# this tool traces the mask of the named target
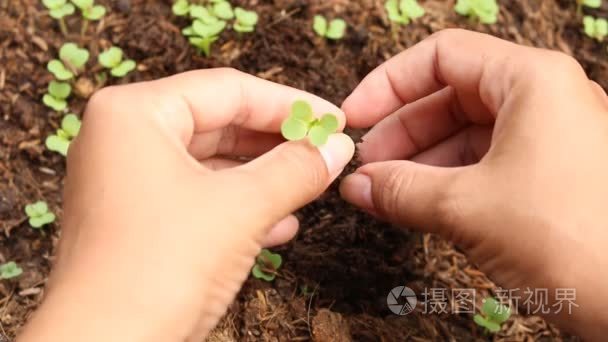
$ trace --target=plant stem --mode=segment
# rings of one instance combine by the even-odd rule
[[[60,29],[63,35],[66,36],[68,35],[68,32],[66,24],[64,19],[63,17],[59,19],[59,23]]]
[[[81,36],[82,38],[85,34],[88,28],[89,22],[87,19],[83,19],[83,21],[81,29]]]

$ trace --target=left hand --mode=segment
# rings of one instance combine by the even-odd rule
[[[282,120],[289,114],[292,102],[300,98],[310,102],[316,114],[334,113],[343,129],[345,120],[342,111],[328,102],[307,93],[259,79],[230,69],[214,69],[186,73],[157,81],[107,88],[94,95],[88,105],[80,134],[69,149],[61,240],[43,303],[20,337],[20,341],[200,341],[219,320],[247,277],[261,246],[284,243],[294,236],[299,223],[291,213],[314,199],[328,187],[352,157],[355,147],[349,137],[340,133],[332,135],[328,143],[318,150],[306,141],[284,143],[279,131]]]

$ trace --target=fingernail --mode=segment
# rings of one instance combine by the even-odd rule
[[[337,133],[330,136],[326,144],[320,147],[319,150],[325,162],[331,181],[335,180],[352,158],[355,150],[354,143],[350,137],[341,133]]]
[[[349,202],[363,209],[365,209],[371,212],[375,212],[372,196],[372,182],[370,177],[364,174],[356,173],[350,175],[343,180],[340,189],[342,197]]]

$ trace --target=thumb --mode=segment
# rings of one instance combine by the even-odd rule
[[[233,170],[237,173],[234,178],[240,189],[240,195],[244,202],[248,204],[248,219],[260,224],[264,227],[271,226],[291,213],[312,201],[328,188],[332,181],[337,177],[352,158],[354,153],[354,144],[351,138],[344,134],[338,133],[330,136],[326,144],[317,149],[307,141],[287,142],[282,144],[260,157],[240,167]]]
[[[341,196],[347,201],[373,214],[384,218],[398,225],[415,228],[426,232],[441,233],[440,230],[453,224],[458,211],[456,203],[452,195],[453,183],[463,168],[443,168],[430,166],[407,161],[389,161],[368,164],[362,167],[344,179],[340,187]]]

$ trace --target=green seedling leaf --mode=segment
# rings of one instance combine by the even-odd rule
[[[256,259],[256,263],[252,269],[252,275],[256,278],[261,279],[267,281],[272,281],[276,278],[277,270],[281,267],[282,263],[282,259],[281,255],[273,253],[266,249],[262,249],[260,253]]]
[[[308,133],[308,137],[311,143],[315,146],[319,147],[324,145],[327,143],[330,133],[323,128],[323,127],[319,125],[314,125],[316,126],[311,127]]]
[[[411,19],[416,19],[421,17],[425,14],[425,10],[418,4],[416,0],[401,0],[400,5],[400,9],[403,14],[404,15]]]
[[[67,0],[43,0],[43,5],[48,9],[53,10],[51,9],[56,9],[61,7],[67,3]]]
[[[501,324],[508,320],[511,314],[511,311],[509,307],[498,302],[496,299],[490,297],[485,299],[481,310],[484,315],[490,320],[499,324]]]
[[[23,271],[15,262],[11,261],[4,264],[0,265],[0,279],[9,279],[17,277],[23,273]]]
[[[178,0],[173,4],[172,9],[172,11],[174,15],[179,16],[184,16],[189,13],[190,9],[190,6],[187,0]]]
[[[123,54],[123,50],[117,47],[113,46],[107,50],[99,54],[98,59],[99,63],[103,66],[110,69],[118,66],[122,62]]]
[[[192,26],[189,26],[182,29],[182,34],[187,37],[196,35],[196,34],[193,29]]]
[[[326,36],[328,39],[337,40],[343,38],[347,26],[345,21],[341,19],[336,19],[332,20],[327,31]]]
[[[244,9],[240,7],[237,7],[234,12],[237,21],[240,25],[248,27],[255,26],[257,23],[259,18],[257,13],[254,11],[249,11]]]
[[[92,5],[93,7],[94,0],[71,0],[78,8],[83,9],[90,8]]]
[[[588,36],[592,38],[595,38],[595,19],[591,16],[585,16],[583,19],[584,33]]]
[[[320,37],[325,37],[328,27],[328,23],[325,17],[324,17],[320,15],[315,15],[313,21],[313,29],[317,35],[322,36]]]
[[[600,18],[595,21],[596,40],[602,41],[608,34],[608,22],[605,18]]]
[[[205,37],[207,38],[199,37],[190,37],[188,41],[200,51],[201,51],[206,55],[204,56],[209,56],[211,52],[211,45],[219,38],[217,36],[213,37]]]
[[[463,16],[469,16],[472,11],[471,7],[468,0],[458,0],[454,8],[455,12]]]
[[[582,3],[585,6],[592,8],[597,8],[601,7],[602,0],[583,0]]]
[[[213,6],[213,13],[219,18],[225,20],[229,20],[234,18],[234,12],[231,5],[228,1],[217,1]]]
[[[242,33],[250,33],[254,31],[255,31],[255,26],[249,26],[243,25],[237,22],[235,24],[234,22],[233,29],[236,31]]]
[[[71,71],[67,69],[61,61],[55,59],[50,61],[47,65],[47,69],[54,75],[57,80],[64,81],[72,79],[74,75]]]
[[[111,75],[115,77],[123,77],[130,72],[136,68],[136,64],[135,61],[131,60],[128,60],[124,61],[116,67],[111,69]]]
[[[55,219],[55,215],[49,211],[47,203],[43,201],[39,201],[35,203],[30,204],[25,207],[25,212],[29,219],[29,224],[34,228],[39,228],[47,224],[52,223]]]
[[[48,136],[45,142],[46,147],[51,151],[59,153],[64,156],[67,156],[68,150],[69,149],[70,141],[64,137],[57,135],[51,135],[49,136]]]
[[[63,99],[56,98],[50,94],[45,94],[43,97],[43,103],[47,106],[58,112],[63,111],[68,108],[67,107],[67,101]]]
[[[281,128],[281,132],[284,138],[290,141],[296,141],[305,138],[308,133],[309,129],[309,123],[293,118],[289,118],[283,122]]]
[[[223,31],[226,26],[226,21],[218,21],[213,23],[207,24],[200,20],[195,20],[192,25],[192,28],[195,34],[203,38],[208,38],[217,36]]]
[[[339,126],[339,123],[335,115],[329,113],[324,115],[323,115],[319,121],[319,126],[321,127],[330,134],[332,134],[336,132]]]
[[[81,126],[81,122],[79,118],[74,114],[67,114],[62,120],[61,125],[61,129],[66,136],[66,138],[72,139],[76,137],[80,130]]]
[[[476,314],[473,319],[476,324],[488,330],[489,332],[496,333],[500,331],[500,325],[494,322],[488,320],[482,316],[478,314]]]
[[[77,69],[81,68],[85,65],[89,58],[89,53],[85,48],[80,48],[74,43],[66,43],[62,45],[59,51],[59,55],[61,60],[65,63]]]
[[[202,23],[207,24],[212,24],[218,22],[219,20],[218,18],[211,14],[207,8],[203,6],[199,5],[193,5],[191,6],[190,7],[190,15],[192,18],[199,19]]]
[[[51,81],[48,86],[48,91],[50,95],[57,99],[64,99],[68,98],[71,93],[71,87],[69,83],[59,82],[55,81]]]
[[[499,7],[496,0],[458,0],[454,8],[457,13],[464,16],[468,16],[472,18],[478,18],[481,23],[488,24],[493,24],[497,22],[497,18],[499,10]]]
[[[83,17],[89,20],[94,21],[101,19],[105,14],[106,12],[106,8],[101,5],[95,5],[95,6],[87,8],[82,11],[83,15]]]
[[[406,17],[402,16],[399,6],[399,4],[398,0],[388,0],[385,4],[385,8],[387,12],[389,19],[389,20],[402,24],[408,24],[410,20]]]
[[[75,7],[70,3],[66,3],[66,4],[50,10],[49,13],[50,16],[55,19],[60,19],[73,14],[75,11]]]
[[[306,123],[311,123],[314,119],[313,111],[312,108],[308,102],[301,100],[297,100],[292,104],[290,117],[295,119],[300,120]]]

